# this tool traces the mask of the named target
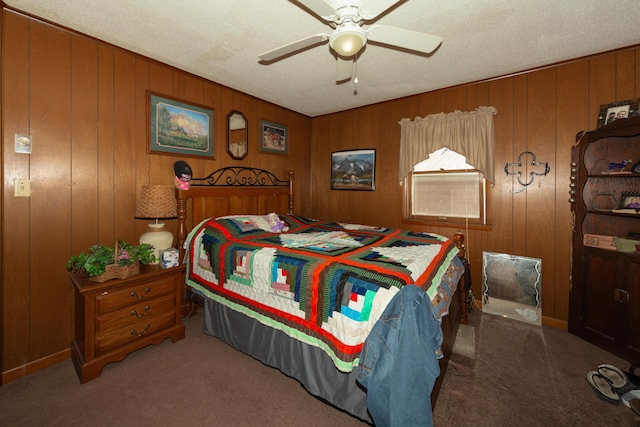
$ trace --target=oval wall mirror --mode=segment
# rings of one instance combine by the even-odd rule
[[[247,120],[243,113],[238,111],[232,110],[227,116],[227,151],[231,158],[239,160],[243,159],[248,154],[248,143]]]

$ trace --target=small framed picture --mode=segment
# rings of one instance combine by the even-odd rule
[[[629,209],[640,210],[640,193],[636,192],[623,192],[621,198],[621,202],[619,208],[622,209]]]
[[[265,152],[288,155],[288,126],[273,123],[265,120],[261,120],[259,132],[260,138],[260,151]]]
[[[618,120],[625,119],[629,117],[639,115],[638,109],[640,101],[640,97],[636,99],[634,99],[605,104],[601,105],[598,120],[597,127],[605,126]]]
[[[375,181],[376,149],[362,149],[360,150],[338,151],[332,153],[331,164],[331,190],[360,190],[371,191],[375,190]]]
[[[213,158],[214,154],[213,133],[213,110],[187,101],[172,99],[154,93],[148,92],[148,123],[149,129],[148,144],[148,153],[159,154]]]
[[[640,192],[622,192],[619,204],[617,208],[612,210],[615,213],[623,213],[640,214]]]

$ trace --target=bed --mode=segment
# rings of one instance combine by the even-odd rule
[[[458,233],[451,239],[431,234],[364,225],[317,221],[294,214],[294,176],[291,171],[284,180],[265,170],[241,167],[228,167],[216,171],[203,179],[192,179],[188,190],[176,190],[178,217],[178,246],[187,264],[186,282],[191,291],[204,297],[204,333],[221,339],[233,347],[298,380],[310,393],[363,420],[371,422],[366,400],[366,391],[356,381],[356,370],[363,343],[385,306],[404,285],[413,284],[423,287],[432,301],[434,311],[439,317],[444,338],[441,348],[444,356],[439,361],[441,373],[435,382],[431,396],[431,406],[435,404],[459,324],[466,322],[466,308],[463,282],[467,263],[464,259],[464,236]],[[265,271],[266,277],[259,276],[257,271]]]

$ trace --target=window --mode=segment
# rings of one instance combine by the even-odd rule
[[[428,159],[416,165],[405,181],[405,220],[428,223],[441,226],[453,226],[458,227],[463,224],[488,226],[488,208],[487,185],[482,173],[475,169],[472,165],[466,164],[465,157],[446,148],[433,152]]]

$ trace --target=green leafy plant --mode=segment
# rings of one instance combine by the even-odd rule
[[[115,264],[115,249],[104,245],[94,245],[89,249],[88,253],[82,253],[76,256],[72,256],[67,263],[67,270],[71,272],[85,272],[91,277],[97,276],[104,273],[107,265]],[[124,266],[139,262],[143,264],[149,264],[156,261],[153,246],[148,244],[132,245],[122,240],[118,240],[118,244],[117,265]]]

